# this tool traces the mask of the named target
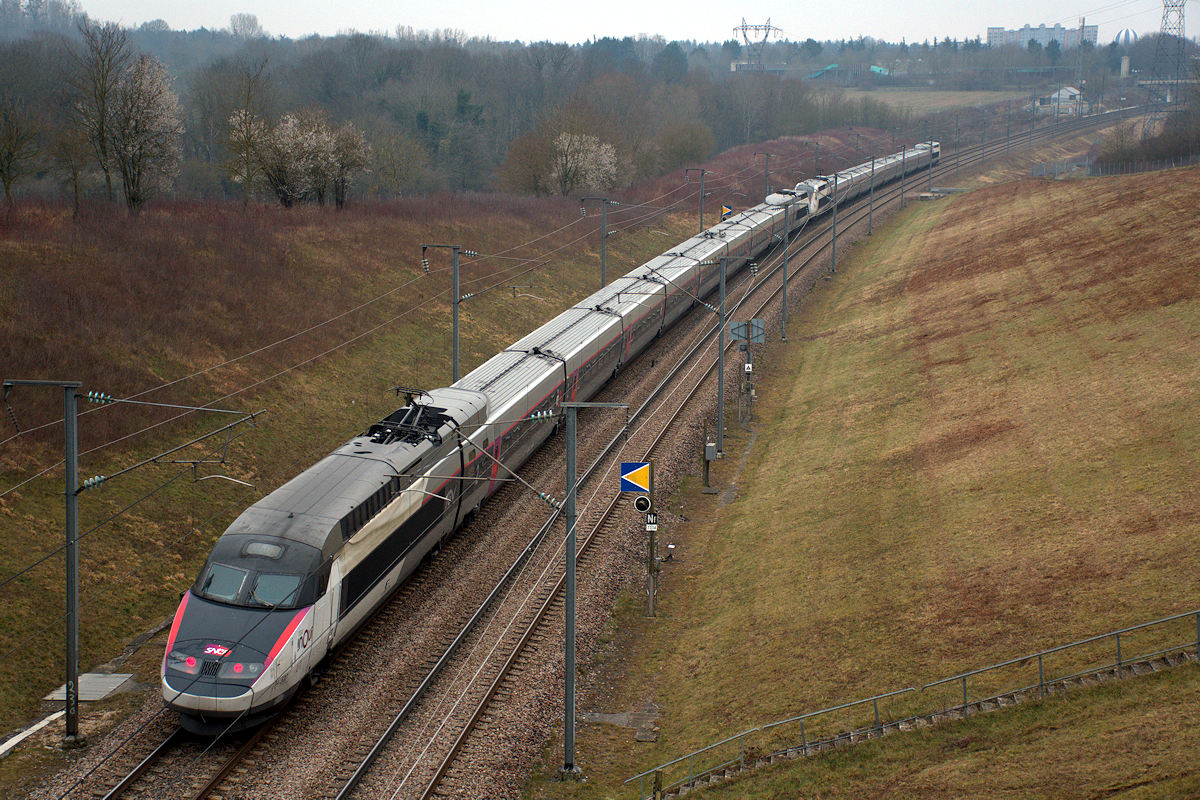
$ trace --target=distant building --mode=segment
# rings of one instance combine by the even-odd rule
[[[992,47],[1015,46],[1023,48],[1028,47],[1029,41],[1037,41],[1044,47],[1051,41],[1057,41],[1062,49],[1072,49],[1080,46],[1081,41],[1095,45],[1098,40],[1098,25],[1085,25],[1078,27],[1065,27],[1060,24],[1049,26],[1042,24],[1035,28],[1027,24],[1020,29],[1012,30],[999,27],[988,27],[987,32],[987,46]]]
[[[1138,38],[1138,34],[1130,28],[1124,28],[1115,36],[1114,43],[1121,47],[1127,48],[1135,44]]]
[[[1085,101],[1079,89],[1069,86],[1065,86],[1051,94],[1037,98],[1036,102],[1025,109],[1038,115],[1062,117],[1071,116],[1080,116],[1089,113],[1090,105]]]

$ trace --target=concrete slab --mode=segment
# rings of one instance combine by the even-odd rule
[[[113,673],[87,673],[79,675],[79,701],[96,701],[107,697],[133,678],[133,674]],[[65,702],[66,698],[65,684],[43,698],[44,700]]]

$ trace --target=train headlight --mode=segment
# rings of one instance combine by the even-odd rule
[[[255,680],[263,673],[265,667],[263,663],[259,662],[238,662],[230,661],[222,664],[219,671],[218,677],[223,678]]]
[[[172,651],[167,655],[166,662],[166,668],[192,675],[196,675],[200,672],[201,666],[201,661],[194,656],[187,655],[179,651]]]

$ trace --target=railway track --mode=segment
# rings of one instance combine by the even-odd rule
[[[531,669],[535,657],[529,644],[548,640],[547,633],[543,630],[551,620],[558,622],[566,575],[560,575],[552,588],[538,594],[537,610],[528,621],[523,621],[523,632],[480,696],[465,724],[459,726],[453,743],[418,796],[424,800],[438,795],[441,783],[451,771],[455,762],[476,727],[493,721],[486,712],[492,699],[511,692],[511,682],[522,680]],[[962,152],[953,166],[945,162],[930,172],[922,172],[906,180],[904,191],[918,188],[922,182],[956,173],[964,166],[974,166],[990,157],[1009,152],[1011,143],[997,141],[963,157]],[[645,449],[637,454],[636,460],[649,460],[682,412],[716,371],[716,360],[712,359],[709,366],[690,386],[685,395]],[[804,254],[789,274],[789,281],[807,276],[815,280],[813,267],[832,244],[831,230],[820,230],[798,249]],[[617,511],[627,505],[620,493],[614,493],[599,518],[593,522],[580,550],[580,569],[586,568],[587,556],[591,543],[615,525]],[[671,371],[645,405],[652,403],[661,390],[703,350],[707,349],[716,332],[714,327],[692,350],[685,361]],[[847,231],[864,222],[872,210],[868,200],[860,200],[849,209],[852,218],[843,222]],[[782,290],[781,284],[759,299],[750,316],[761,316]],[[777,251],[774,255],[775,266],[769,268],[759,282],[760,288],[785,267]],[[902,195],[898,183],[879,194],[884,207]],[[1052,132],[1043,132],[1032,138],[1050,138]],[[350,796],[345,790],[338,798]],[[1077,127],[1084,130],[1090,126],[1085,124]],[[726,347],[732,349],[732,341]]]
[[[454,793],[455,774],[475,735],[494,727],[493,703],[516,694],[513,686],[539,671],[538,651],[554,645],[546,627],[562,617],[562,552],[547,541],[559,515],[553,513],[523,547],[508,546],[507,555],[520,551],[486,597],[447,613],[454,625],[440,625],[438,632],[422,637],[421,651],[373,702],[379,708],[400,709],[371,736],[339,749],[341,767],[325,771],[322,795],[343,798],[374,795],[390,787],[396,796],[430,797]],[[260,763],[271,761],[271,747],[284,747],[325,700],[312,692],[304,692],[282,717],[248,737],[199,746],[177,729],[106,790],[91,790],[91,797],[194,797],[255,795],[253,789],[238,788]],[[469,559],[476,542],[472,536],[453,536],[430,566],[414,575],[351,643],[333,657],[329,673],[353,680],[362,660],[376,663],[379,646],[372,631],[412,624],[411,610],[445,577],[436,565]],[[639,422],[671,385],[672,380],[713,347],[717,327],[703,321],[680,322],[677,339],[696,339],[684,357],[666,354],[677,365],[654,384],[630,422]],[[620,419],[611,414],[590,416],[588,440],[579,449],[592,462],[581,478],[581,492],[593,475],[607,468],[628,431]],[[581,512],[579,525],[589,531],[582,537],[578,557],[581,576],[590,570],[599,544],[622,526],[622,515],[629,516],[619,493],[609,499],[602,510]],[[789,277],[801,294],[823,273],[823,254],[831,247],[830,218],[822,217],[822,228],[807,233],[789,261]],[[740,305],[754,297],[756,317],[778,296],[781,287],[767,288],[783,266],[778,246],[755,280],[743,273],[729,285],[729,293],[747,292]],[[644,459],[652,456],[689,402],[711,379],[717,365],[711,360],[651,436],[628,443]],[[1004,140],[998,140],[942,160],[931,176],[937,180],[1009,150]],[[502,509],[525,490],[508,489],[486,506],[472,526],[482,531],[513,521]],[[561,445],[550,442],[521,471],[544,477],[562,463]],[[839,230],[847,232],[864,222],[869,212],[866,197],[840,210]],[[1088,120],[1018,138],[1019,146],[1096,127],[1097,123]],[[882,212],[900,197],[900,182],[875,192],[875,208]],[[413,732],[438,732],[419,747],[396,745],[406,727]],[[905,191],[914,191],[932,178],[926,171],[906,178]],[[408,763],[375,771],[384,758]],[[499,632],[485,647],[479,631]],[[537,575],[538,580],[517,583],[520,574]],[[437,689],[440,676],[456,677]],[[656,360],[649,351],[639,361]],[[437,716],[449,706],[455,713]],[[753,281],[755,295],[744,288]],[[371,773],[385,773],[390,782]]]

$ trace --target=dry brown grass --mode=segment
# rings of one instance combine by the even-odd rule
[[[1011,101],[1015,104],[1019,101],[1026,102],[1030,99],[1030,93],[1013,91],[967,91],[912,89],[879,89],[867,91],[850,89],[845,91],[846,97],[851,99],[862,98],[871,98],[897,109],[917,114],[959,109],[967,109]]]
[[[81,667],[88,670],[120,653],[124,644],[168,615],[217,536],[239,511],[395,407],[394,384],[433,388],[449,383],[449,252],[430,250],[431,274],[420,268],[421,243],[446,243],[526,259],[554,251],[543,268],[508,260],[463,258],[463,292],[476,292],[508,278],[523,286],[521,299],[506,287],[481,294],[462,304],[462,361],[464,373],[598,286],[598,216],[581,219],[574,199],[444,197],[345,209],[252,207],[245,215],[238,204],[163,203],[135,218],[92,208],[77,225],[66,210],[32,204],[19,206],[0,233],[0,377],[80,379],[86,387],[125,397],[146,391],[146,400],[269,412],[231,448],[227,464],[201,468],[200,475],[219,473],[254,483],[252,491],[221,481],[192,482],[187,466],[168,465],[143,468],[81,496],[81,584],[82,611]],[[0,589],[0,732],[28,721],[40,696],[62,681],[63,594],[61,469],[0,499],[0,582],[43,555],[47,563]],[[81,458],[81,477],[113,473],[229,420],[205,415],[166,425]],[[630,229],[609,243],[609,277],[626,272],[690,233],[696,217],[681,213],[657,219],[649,225]],[[0,492],[61,458],[61,424],[0,446]],[[83,449],[141,430],[168,414],[120,404],[80,417]],[[25,429],[61,418],[61,393],[19,388],[10,399],[17,418]],[[210,458],[220,443],[206,443],[174,458]],[[568,223],[567,229],[531,245],[520,246]],[[146,494],[112,524],[100,524]],[[631,214],[613,213],[609,223],[622,224]],[[153,672],[138,678],[153,686]]]

